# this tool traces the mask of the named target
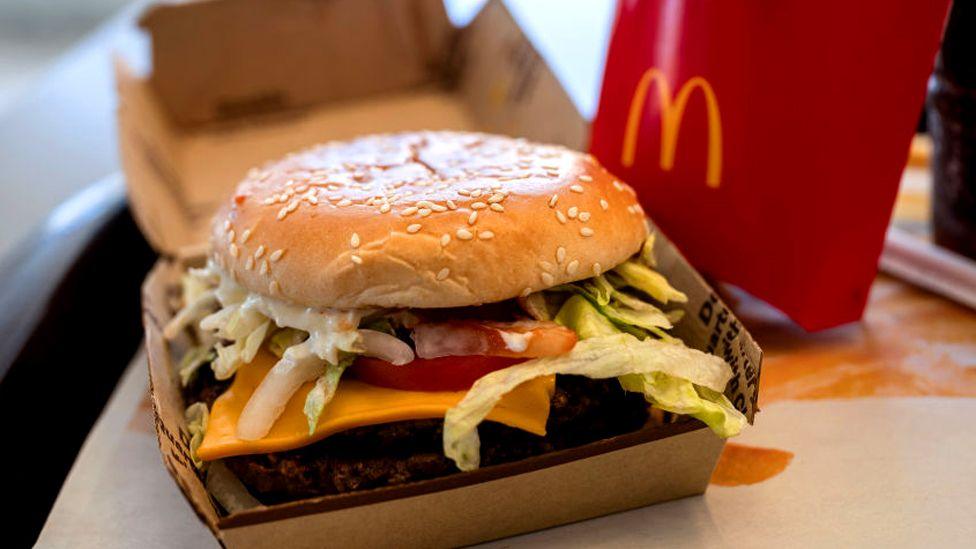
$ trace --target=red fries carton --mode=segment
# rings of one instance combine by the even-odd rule
[[[910,142],[919,115],[949,0],[859,1],[704,2],[691,0],[621,0],[609,51],[598,115],[593,127],[591,150],[608,168],[637,188],[646,210],[703,273],[736,284],[775,305],[810,331],[859,319],[864,307]]]

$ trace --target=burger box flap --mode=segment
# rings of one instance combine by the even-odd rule
[[[209,0],[154,6],[140,20],[152,40],[152,74],[136,75],[123,60],[116,61],[120,154],[135,218],[152,245],[166,255],[176,255],[181,247],[205,242],[210,215],[248,169],[314,143],[371,133],[423,129],[475,130],[519,136],[580,149],[586,145],[589,125],[500,1],[491,0],[465,29],[452,27],[441,0],[331,0],[323,3],[304,0]]]
[[[202,257],[210,214],[249,168],[316,142],[369,133],[423,128],[473,130],[509,134],[580,149],[586,144],[589,126],[501,2],[490,0],[471,24],[459,30],[450,25],[440,0],[330,0],[210,0],[161,5],[149,10],[141,21],[153,43],[153,74],[136,76],[123,61],[117,62],[120,148],[132,206],[141,228],[163,257],[143,284],[143,309],[153,411],[163,462],[202,521],[226,547],[264,546],[275,543],[293,546],[459,545],[520,533],[704,492],[724,442],[695,420],[657,426],[580,447],[437,479],[353,493],[327,496],[227,514],[212,500],[189,456],[189,440],[173,357],[179,357],[185,342],[165,343],[160,330],[173,314],[181,267]],[[725,305],[665,237],[659,234],[655,244],[659,270],[689,297],[685,317],[674,332],[690,346],[725,357],[735,372],[726,394],[751,420],[757,408],[761,350]]]

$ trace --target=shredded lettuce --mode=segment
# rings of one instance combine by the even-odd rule
[[[212,363],[212,367],[216,379],[223,380],[230,378],[242,364],[251,363],[261,346],[271,325],[271,321],[265,320],[254,328],[248,333],[238,336],[232,344],[224,345],[219,343],[215,346],[216,358]]]
[[[164,337],[171,339],[175,338],[182,330],[194,322],[207,315],[218,303],[215,291],[211,290],[198,294],[193,301],[186,301],[186,305],[168,322],[163,331]]]
[[[314,386],[307,395],[304,406],[304,413],[308,421],[309,435],[313,434],[317,425],[322,412],[327,404],[332,400],[338,387],[340,379],[346,368],[350,366],[355,359],[355,355],[345,353],[340,359],[338,365],[326,364],[325,373],[318,378]]]
[[[580,375],[592,378],[609,378],[634,374],[659,374],[682,379],[695,385],[719,392],[723,391],[732,374],[730,368],[721,358],[679,345],[675,345],[650,338],[640,340],[628,334],[614,334],[582,339],[568,354],[531,360],[490,373],[476,381],[463,399],[446,413],[443,438],[445,455],[453,460],[461,470],[472,470],[478,467],[480,460],[480,442],[477,431],[478,425],[503,396],[522,383],[538,377],[555,374]],[[705,416],[707,420],[713,421],[712,416]],[[729,433],[734,429],[726,429],[722,432]]]
[[[186,387],[191,381],[198,371],[199,367],[212,361],[216,358],[216,354],[213,348],[202,345],[190,348],[182,357],[178,370],[181,386]]]
[[[687,303],[687,296],[671,286],[665,277],[648,266],[640,262],[632,260],[623,263],[615,268],[613,272],[620,276],[627,285],[645,293],[663,304],[673,301],[679,303]]]
[[[657,266],[656,258],[654,254],[655,233],[649,232],[648,236],[642,246],[639,257],[641,261],[648,266],[653,268]]]
[[[642,393],[648,402],[660,409],[697,418],[707,425],[719,436],[727,438],[738,434],[746,424],[746,419],[721,392],[705,387],[695,385],[688,380],[658,372],[646,374],[630,374],[619,377],[620,384],[625,390]]]
[[[573,292],[585,298],[600,313],[620,330],[642,338],[647,334],[640,330],[670,329],[672,325],[666,313],[654,305],[615,288],[609,280],[601,275],[581,282],[557,287],[552,291],[566,291]]]
[[[614,327],[610,320],[594,307],[587,299],[580,295],[573,295],[561,307],[554,320],[558,323],[575,331],[581,339],[586,339],[619,333],[618,329]]]
[[[294,328],[281,328],[276,330],[268,340],[268,349],[280,359],[287,348],[303,342],[308,337],[308,333]]]
[[[202,468],[203,462],[197,454],[197,450],[202,442],[208,426],[209,418],[209,411],[207,405],[202,402],[197,402],[186,408],[184,415],[190,437],[190,454],[193,462],[197,468]]]

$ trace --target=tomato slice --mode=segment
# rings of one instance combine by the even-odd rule
[[[414,327],[412,335],[418,357],[427,359],[439,357],[481,355],[530,358],[560,355],[570,351],[578,340],[577,334],[572,330],[552,322],[531,321],[503,322],[482,322],[467,320],[437,323],[421,323]]]
[[[347,373],[369,384],[395,389],[415,391],[467,391],[476,380],[493,371],[505,368],[525,360],[520,358],[485,356],[450,356],[427,359],[416,359],[406,364],[397,366],[377,358],[359,356]]]

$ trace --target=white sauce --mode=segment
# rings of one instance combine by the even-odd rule
[[[527,333],[520,333],[497,330],[505,343],[507,349],[513,352],[524,352],[527,348],[533,334],[531,332]]]
[[[239,305],[242,310],[253,310],[269,318],[279,327],[287,327],[302,330],[309,333],[309,339],[294,348],[291,354],[294,359],[309,352],[333,364],[338,363],[338,351],[361,352],[360,343],[360,336],[357,330],[360,319],[369,312],[365,310],[317,309],[293,305],[267,296],[248,291],[239,285],[214,265],[209,265],[210,270],[218,275],[220,280],[216,293],[218,300],[223,307]]]

